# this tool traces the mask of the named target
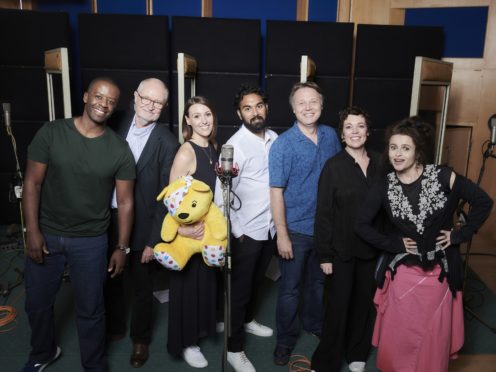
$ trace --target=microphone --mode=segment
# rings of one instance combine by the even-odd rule
[[[239,169],[235,163],[233,166],[233,159],[234,149],[232,145],[228,144],[225,144],[221,146],[220,164],[216,163],[215,171],[220,180],[224,185],[229,184],[232,178],[237,177]]]
[[[490,118],[488,122],[489,129],[491,130],[490,145],[492,147],[496,145],[496,114],[493,114]]]
[[[221,148],[221,162],[220,166],[223,174],[226,175],[231,175],[233,171],[233,158],[234,150],[233,146],[228,144],[224,144]]]
[[[11,122],[10,107],[10,103],[4,103],[2,104],[3,108],[4,118],[4,122],[6,127],[7,133],[11,134]]]

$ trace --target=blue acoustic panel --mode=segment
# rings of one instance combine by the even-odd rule
[[[296,0],[285,0],[282,2],[279,0],[250,0],[248,4],[245,0],[215,0],[213,3],[213,16],[221,18],[259,19],[264,20],[268,19],[275,20],[294,20],[296,16]]]
[[[101,14],[107,13],[130,14],[139,14],[146,15],[146,0],[121,0],[117,1],[113,0],[98,0],[98,13]]]
[[[445,43],[442,55],[444,57],[469,58],[483,58],[488,14],[488,7],[457,7],[455,8],[406,9],[405,18],[405,25],[428,26],[439,26],[443,28],[445,36]]]
[[[201,17],[202,0],[182,0],[180,1],[157,1],[153,2],[153,14],[156,15],[181,16],[194,16]],[[217,0],[213,3],[216,4]]]
[[[337,18],[337,6],[338,0],[312,0],[309,4],[309,14],[308,16],[310,21],[316,21],[335,22]]]

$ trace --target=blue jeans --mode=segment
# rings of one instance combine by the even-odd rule
[[[43,264],[37,264],[31,258],[26,257],[25,266],[26,300],[25,309],[28,316],[32,332],[30,360],[41,362],[49,360],[54,354],[56,348],[54,316],[54,306],[56,294],[60,287],[66,263],[68,264],[75,305],[77,327],[82,365],[85,371],[108,371],[105,359],[105,313],[103,291],[106,276],[107,256],[107,234],[94,237],[67,237],[44,234],[47,247],[50,254],[44,256]]]
[[[296,343],[300,329],[300,318],[304,330],[317,334],[321,333],[323,310],[322,302],[324,277],[314,250],[314,240],[311,236],[290,232],[289,236],[292,244],[293,260],[286,260],[279,257],[281,276],[278,292],[276,315],[277,337],[277,346],[293,349]]]

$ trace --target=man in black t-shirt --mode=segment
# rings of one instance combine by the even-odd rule
[[[119,87],[108,78],[97,78],[91,82],[83,98],[85,104],[82,116],[45,123],[36,134],[28,149],[28,159],[25,180],[23,207],[26,220],[27,240],[25,268],[26,302],[25,308],[31,325],[31,353],[23,371],[40,371],[60,356],[61,348],[56,344],[54,330],[54,302],[66,265],[69,269],[75,302],[76,317],[82,365],[85,370],[108,371],[104,355],[105,347],[105,313],[103,295],[103,287],[107,270],[116,275],[123,271],[133,216],[133,189],[135,174],[134,160],[127,143],[106,126],[106,122],[116,107],[119,96]],[[114,250],[107,268],[107,230],[110,217],[109,207],[114,185],[117,191],[117,200],[119,207],[119,232],[118,249]]]

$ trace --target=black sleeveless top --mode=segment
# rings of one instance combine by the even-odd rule
[[[201,181],[207,184],[214,194],[216,179],[215,166],[218,161],[218,152],[210,142],[206,148],[200,146],[191,141],[188,141],[192,147],[195,152],[196,160],[196,168],[195,173],[191,175],[196,179]]]

